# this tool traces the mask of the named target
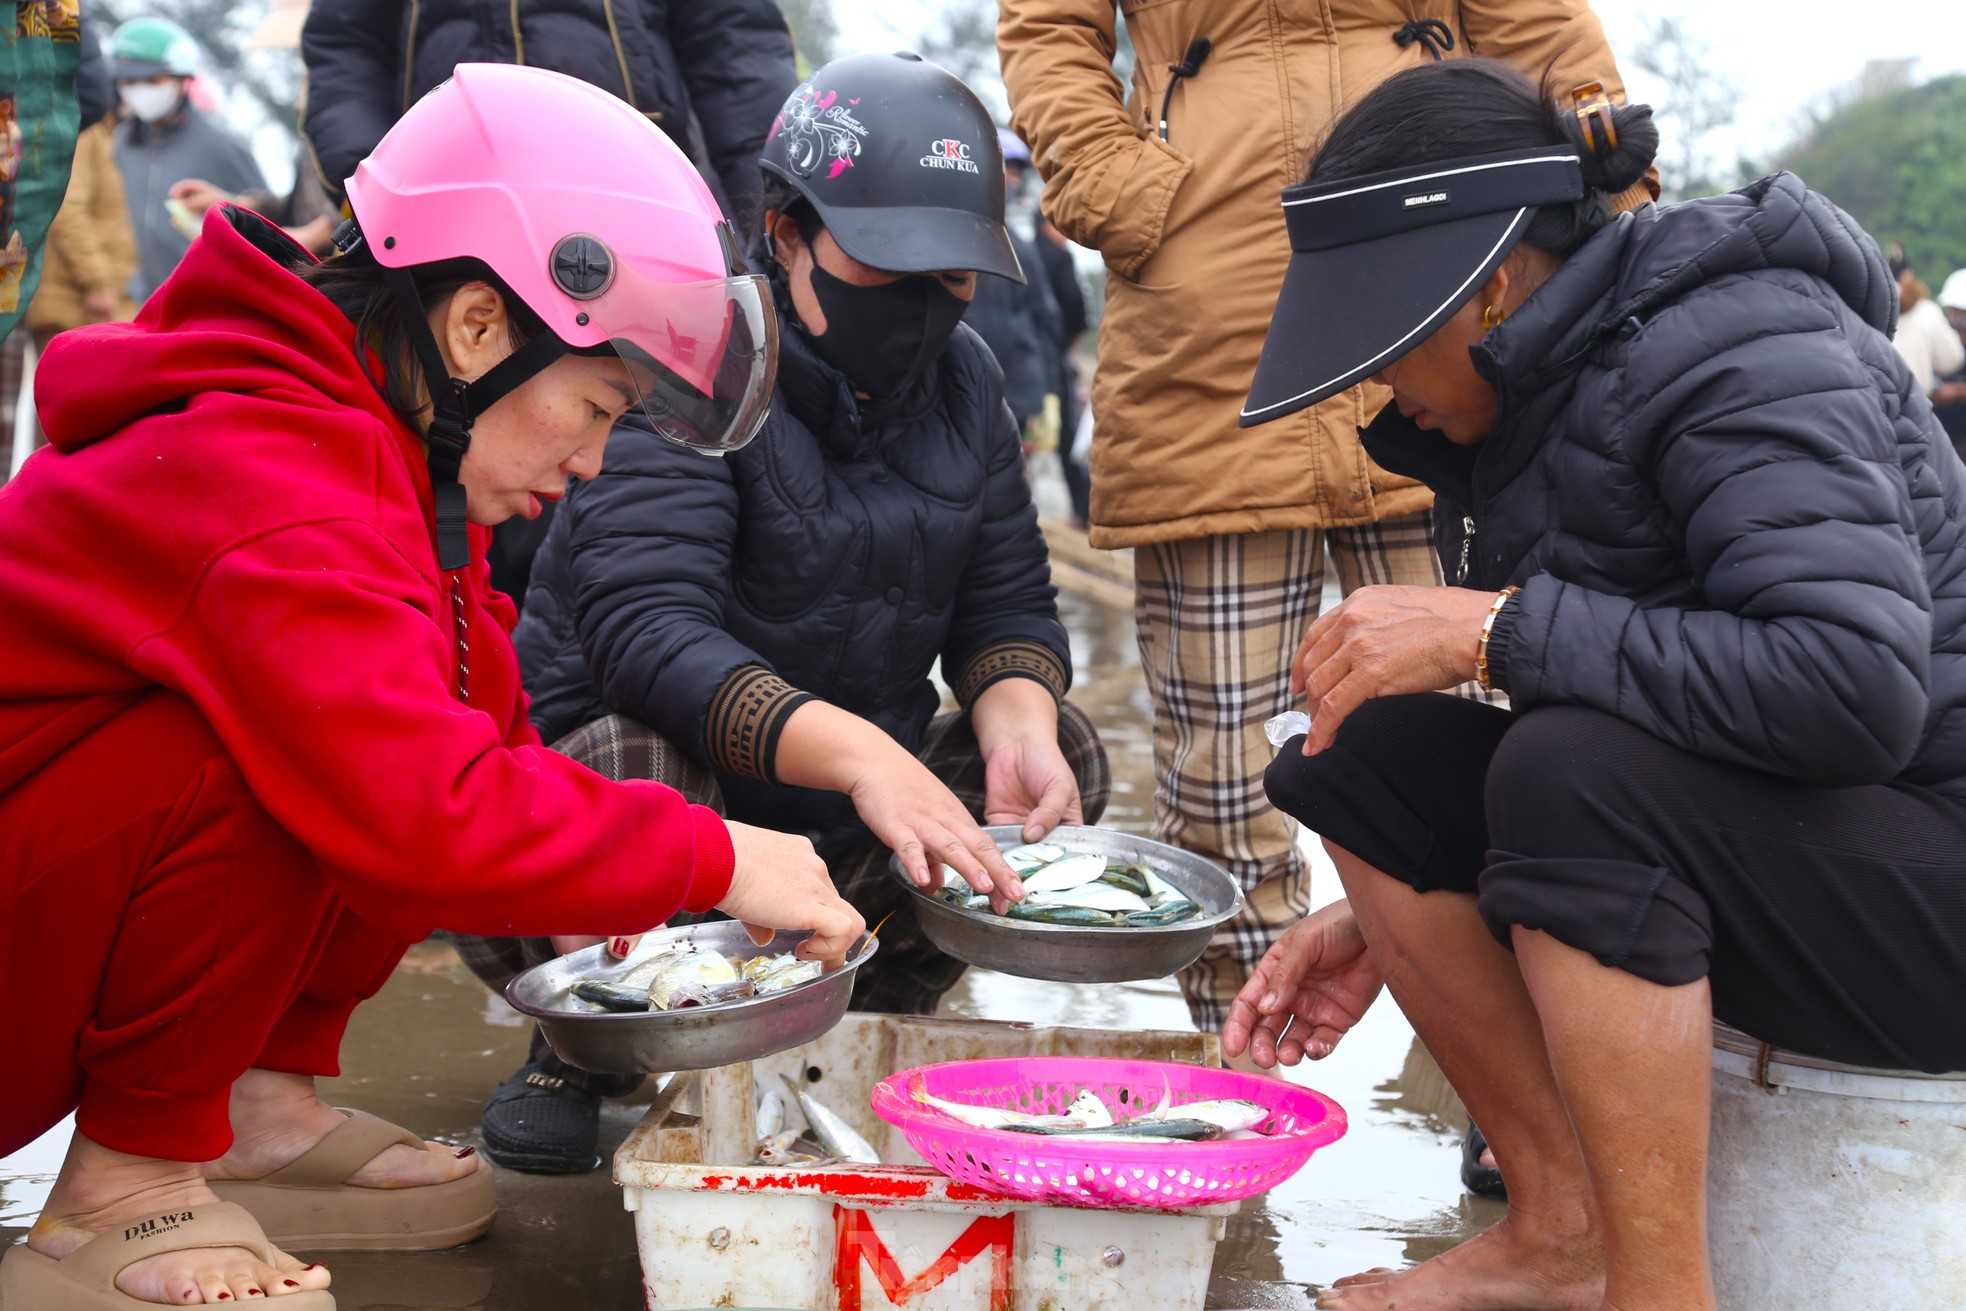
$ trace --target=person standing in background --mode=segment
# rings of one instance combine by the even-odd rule
[[[330,251],[333,233],[341,218],[338,201],[330,196],[320,178],[303,135],[295,147],[293,186],[285,196],[267,190],[249,190],[232,195],[202,179],[188,179],[173,186],[170,194],[200,219],[213,204],[235,203],[275,222],[294,240],[322,258]],[[307,0],[275,0],[266,17],[245,44],[248,50],[285,50],[298,54],[300,36],[309,5]],[[302,73],[299,112],[304,119],[308,83]]]
[[[1936,403],[1942,378],[1957,372],[1966,362],[1966,348],[1943,308],[1933,298],[1929,287],[1917,276],[1902,246],[1894,241],[1885,247],[1886,260],[1899,292],[1899,313],[1892,343],[1906,363],[1923,394]]]
[[[1966,359],[1962,359],[1960,366],[1955,368],[1948,377],[1942,377],[1932,395],[1935,412],[1956,449],[1966,456]],[[1947,277],[1936,298],[1938,304],[1956,338],[1966,349],[1966,269],[1956,269]]]
[[[0,484],[10,474],[16,401],[27,381],[24,342],[10,336],[33,296],[41,273],[40,254],[50,225],[63,199],[80,119],[75,83],[82,50],[77,0],[46,0],[42,3],[16,5],[14,22],[0,24]]]
[[[980,274],[964,321],[983,338],[1004,374],[1004,394],[1028,456],[1060,448],[1063,379],[1059,368],[1058,345],[1063,336],[1062,314],[1043,272],[1035,244],[1006,221],[1006,234],[1025,278],[1020,282],[994,274]],[[998,132],[1008,208],[1022,175],[1015,158],[1019,154],[1028,166],[1028,152],[1012,133]]]
[[[1130,95],[1113,74],[1118,22],[1114,0],[1002,0],[997,36],[1013,122],[1046,182],[1043,209],[1064,235],[1101,252],[1110,272],[1093,392],[1091,544],[1136,548],[1136,624],[1155,715],[1155,836],[1222,863],[1246,890],[1250,907],[1180,979],[1192,1015],[1204,1030],[1219,1030],[1227,1006],[1272,940],[1309,909],[1309,868],[1296,848],[1296,825],[1264,800],[1261,777],[1273,754],[1261,725],[1288,707],[1288,661],[1319,606],[1327,551],[1347,592],[1365,583],[1438,584],[1424,486],[1373,466],[1355,435],[1388,396],[1370,384],[1352,388],[1252,435],[1242,408],[1290,252],[1278,194],[1298,179],[1320,134],[1346,105],[1399,70],[1478,50],[1548,76],[1561,93],[1594,81],[1614,101],[1623,90],[1601,27],[1583,0],[1341,1],[1266,6],[1243,0],[1124,6],[1136,59]]]
[[[164,18],[140,17],[120,25],[110,37],[109,65],[125,115],[115,130],[114,147],[138,247],[139,269],[130,291],[135,301],[142,303],[174,270],[197,234],[199,219],[170,193],[184,179],[201,179],[228,193],[266,189],[265,179],[245,143],[211,115],[190,103],[186,83],[197,71],[200,51],[185,29]]]
[[[44,351],[54,334],[91,323],[125,322],[135,317],[136,304],[129,294],[129,285],[138,268],[138,257],[113,144],[114,123],[106,117],[85,127],[78,138],[72,172],[63,205],[49,229],[42,279],[26,316],[38,351]]]
[[[127,291],[138,266],[135,243],[113,145],[115,93],[93,24],[85,15],[80,22],[81,60],[75,85],[82,123],[66,194],[49,230],[41,281],[25,317],[39,354],[56,333],[86,324],[131,320],[137,308]]]
[[[1034,173],[1029,148],[1006,128],[999,133],[1005,159],[1006,183],[1012,199],[1012,232],[1021,236],[1028,225],[1035,267],[1027,270],[1034,281],[1043,280],[1057,309],[1055,363],[1052,387],[1059,399],[1056,446],[1069,499],[1073,526],[1083,533],[1089,526],[1090,477],[1083,462],[1074,456],[1072,446],[1079,425],[1081,409],[1076,368],[1071,357],[1072,346],[1088,326],[1084,288],[1064,236],[1046,219],[1037,203],[1036,191],[1041,187]]]
[[[337,203],[343,181],[407,108],[465,61],[532,65],[574,76],[624,99],[667,133],[691,159],[737,230],[745,230],[756,215],[761,185],[756,161],[779,108],[798,80],[790,30],[776,0],[639,0],[629,5],[600,0],[482,5],[473,0],[315,0],[299,37],[310,89],[303,127],[318,176]],[[519,605],[527,593],[532,561],[552,522],[554,506],[536,520],[511,519],[499,527],[489,554],[493,585]]]
[[[641,0],[633,5],[577,0],[551,6],[533,2],[486,6],[467,0],[316,0],[302,29],[301,48],[312,86],[304,127],[325,182],[333,192],[406,108],[463,62],[514,63],[549,68],[581,79],[623,98],[664,130],[692,158],[725,212],[741,230],[754,218],[760,190],[756,161],[781,104],[798,80],[790,30],[775,0]]]

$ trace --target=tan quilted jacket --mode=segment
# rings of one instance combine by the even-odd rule
[[[1619,100],[1623,87],[1598,20],[1581,0],[1122,0],[1124,21],[1137,54],[1133,86],[1124,89],[1111,70],[1118,18],[1113,0],[1000,0],[999,47],[1016,130],[1029,144],[1046,184],[1042,208],[1062,232],[1103,254],[1110,273],[1094,386],[1092,542],[1103,548],[1261,530],[1358,524],[1427,508],[1431,493],[1372,465],[1355,436],[1390,394],[1369,384],[1290,417],[1245,431],[1236,425],[1290,253],[1278,193],[1301,178],[1318,137],[1344,108],[1391,74],[1432,58],[1424,42],[1399,43],[1395,34],[1415,20],[1438,18],[1455,37],[1448,58],[1477,53],[1505,58],[1537,77],[1553,60],[1559,88],[1597,79]],[[1169,72],[1198,36],[1214,45],[1196,77],[1182,81],[1172,97],[1165,145],[1156,132]]]

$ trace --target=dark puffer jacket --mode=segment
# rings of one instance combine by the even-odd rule
[[[1478,448],[1453,448],[1389,409],[1364,434],[1376,460],[1426,481],[1444,496],[1442,550],[1447,576],[1483,590],[1522,585],[1495,628],[1490,661],[1518,709],[1569,703],[1614,713],[1680,748],[1829,787],[1899,781],[1966,798],[1966,472],[1890,343],[1898,292],[1876,248],[1849,217],[1784,173],[1735,194],[1633,213],[1593,238],[1472,352],[1502,403],[1497,430]]]
[[[515,635],[536,725],[547,742],[612,711],[645,723],[717,770],[731,819],[816,835],[823,853],[833,857],[864,833],[846,797],[771,782],[777,733],[808,693],[870,720],[913,751],[941,701],[928,676],[936,659],[964,706],[1001,676],[1033,676],[1062,698],[1069,680],[1069,653],[1000,375],[980,338],[964,327],[899,413],[880,419],[862,414],[842,376],[816,357],[795,325],[786,323],[772,416],[752,444],[719,460],[676,447],[633,421],[616,427],[600,477],[571,489],[535,562],[523,620]]]
[[[760,187],[756,158],[780,106],[797,81],[790,30],[775,0],[516,0],[508,6],[477,0],[314,0],[303,31],[302,52],[310,80],[305,130],[325,182],[339,200],[342,183],[407,108],[464,62],[526,64],[560,71],[620,96],[655,121],[696,160],[741,231],[754,211]],[[692,148],[692,114],[700,130],[702,150]]]

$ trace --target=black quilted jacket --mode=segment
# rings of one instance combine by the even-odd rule
[[[1829,787],[1899,781],[1966,798],[1966,471],[1889,342],[1898,292],[1875,246],[1841,210],[1782,173],[1734,194],[1632,213],[1596,236],[1472,352],[1502,401],[1495,433],[1477,448],[1453,448],[1388,409],[1363,435],[1383,466],[1424,479],[1441,494],[1442,557],[1449,578],[1483,590],[1521,585],[1491,644],[1491,662],[1518,709],[1561,703],[1607,710],[1683,749]]]
[[[840,374],[815,357],[794,323],[786,322],[772,414],[752,444],[720,460],[678,448],[631,421],[616,427],[598,479],[572,487],[535,562],[523,619],[515,635],[535,724],[547,742],[611,711],[641,721],[717,770],[731,819],[817,835],[829,855],[862,832],[845,797],[770,783],[767,759],[748,767],[747,727],[723,709],[748,670],[769,669],[786,683],[869,719],[913,751],[941,701],[929,677],[936,660],[964,703],[1013,664],[1063,693],[1071,660],[1000,374],[980,338],[964,327],[900,414],[877,420],[861,414]]]
[[[302,36],[302,51],[310,80],[305,130],[325,180],[339,200],[340,186],[409,105],[447,77],[459,62],[524,63],[565,73],[621,96],[661,126],[697,162],[740,230],[746,226],[759,193],[758,154],[780,107],[797,80],[792,39],[776,0],[319,0],[314,0]],[[701,148],[692,142],[692,117]]]

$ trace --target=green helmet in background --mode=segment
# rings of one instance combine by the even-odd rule
[[[147,17],[129,20],[116,28],[110,39],[108,57],[110,75],[117,80],[142,80],[166,74],[179,77],[190,77],[197,71],[199,56],[197,43],[185,29],[168,19]]]

